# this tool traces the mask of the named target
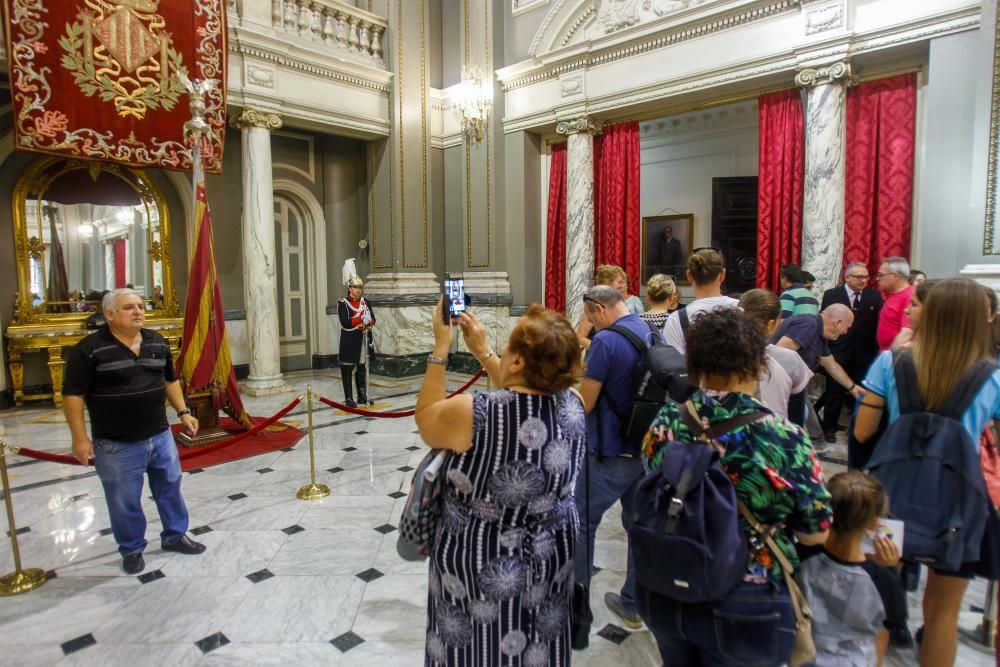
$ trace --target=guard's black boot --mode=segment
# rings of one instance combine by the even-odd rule
[[[366,364],[359,364],[357,367],[356,381],[357,391],[359,398],[359,403],[363,405],[370,403],[367,395],[366,378]]]
[[[358,406],[353,399],[352,384],[352,377],[354,370],[354,365],[343,365],[341,368],[341,372],[345,398],[345,405],[353,408]]]

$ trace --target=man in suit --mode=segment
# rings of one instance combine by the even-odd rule
[[[677,277],[683,275],[684,263],[684,259],[683,250],[679,240],[673,237],[673,230],[671,226],[667,226],[664,230],[664,235],[661,241],[659,256],[659,263],[661,272]]]
[[[821,308],[825,309],[830,305],[839,303],[851,308],[855,316],[854,323],[845,335],[830,344],[831,352],[836,360],[852,378],[864,378],[870,365],[877,355],[879,350],[876,334],[883,301],[880,291],[867,287],[870,277],[866,265],[861,262],[850,262],[844,272],[844,284],[830,289],[823,294]],[[827,382],[825,391],[818,403],[823,412],[821,422],[826,442],[833,443],[843,403],[848,394],[837,382]]]

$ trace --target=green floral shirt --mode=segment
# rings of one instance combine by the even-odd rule
[[[714,424],[757,411],[768,413],[764,418],[723,435],[712,443],[720,452],[723,467],[733,482],[738,497],[763,525],[784,525],[774,535],[775,541],[793,566],[799,564],[790,531],[809,534],[827,530],[832,524],[832,510],[821,467],[807,436],[799,427],[774,414],[754,398],[746,394],[697,391],[692,399],[704,423]],[[643,442],[643,459],[647,470],[658,468],[667,445],[672,440],[693,441],[690,430],[681,417],[682,404],[670,404],[661,409]],[[782,569],[765,547],[753,557],[749,566],[750,579],[755,581],[782,580]],[[750,534],[749,525],[741,518],[742,527]]]

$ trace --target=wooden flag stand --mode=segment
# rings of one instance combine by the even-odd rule
[[[183,430],[175,436],[175,440],[183,446],[189,448],[195,448],[215,443],[227,439],[231,435],[219,426],[219,415],[220,403],[225,401],[225,390],[216,383],[213,383],[209,390],[186,395],[185,399],[188,407],[199,423],[199,429],[197,434],[193,436]]]

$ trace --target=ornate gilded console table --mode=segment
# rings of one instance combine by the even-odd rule
[[[72,327],[64,328],[57,328],[50,325],[12,325],[6,330],[8,358],[8,365],[12,378],[14,399],[16,407],[22,407],[25,401],[45,400],[52,399],[57,407],[61,407],[64,363],[63,354],[88,334],[94,331]],[[23,356],[32,354],[46,354],[52,389],[51,393],[24,394]],[[159,320],[147,323],[145,328],[156,330],[167,340],[175,360],[179,353],[183,324],[181,317],[169,320]]]

